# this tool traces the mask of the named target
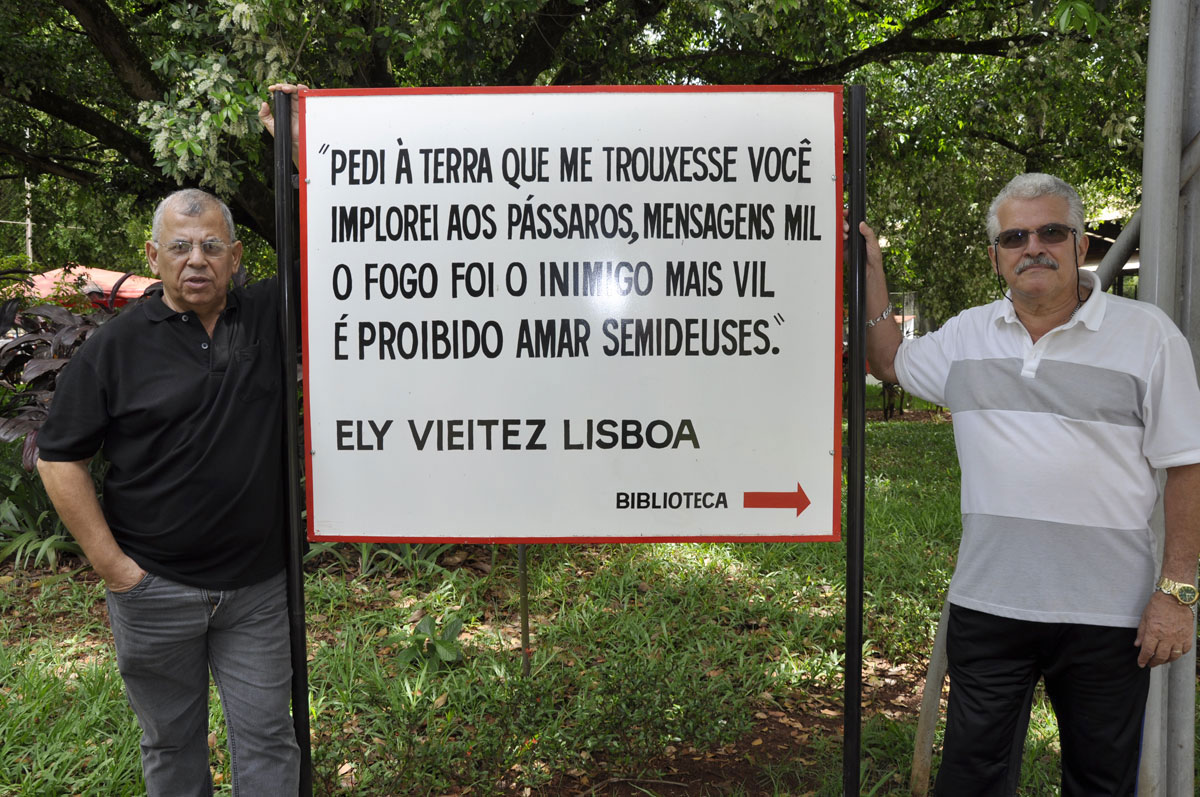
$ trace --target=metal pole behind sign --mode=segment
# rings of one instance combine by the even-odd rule
[[[528,602],[527,553],[525,544],[518,544],[518,571],[522,659],[522,674],[527,677],[530,673],[529,617]]]
[[[276,91],[273,98],[275,125],[275,167],[277,272],[281,298],[280,322],[283,347],[285,450],[288,484],[287,585],[292,664],[292,708],[294,728],[301,753],[299,797],[311,797],[312,785],[303,571],[304,528],[300,514],[301,489],[299,423],[296,395],[298,309],[296,303],[297,289],[294,283],[294,265],[297,261],[294,232],[296,225],[291,166],[292,149],[291,130],[291,98],[286,92]]]
[[[1141,255],[1137,299],[1157,304],[1194,343],[1197,331],[1190,326],[1195,311],[1191,304],[1195,291],[1189,284],[1190,243],[1194,243],[1195,192],[1188,190],[1187,181],[1191,163],[1184,164],[1183,146],[1200,132],[1200,61],[1196,57],[1196,22],[1200,17],[1200,1],[1158,0],[1151,4],[1145,118],[1155,122],[1147,126],[1143,156]],[[1178,660],[1153,670],[1145,715],[1138,795],[1195,795],[1195,709],[1196,675],[1194,650]],[[1158,559],[1162,555],[1165,527],[1161,497],[1150,524],[1157,540]],[[1193,345],[1193,355],[1200,363],[1200,354]]]
[[[864,535],[865,371],[865,240],[858,231],[860,222],[865,220],[865,88],[860,85],[850,86],[849,148],[849,213],[851,257],[849,304],[849,391],[847,495],[846,576],[846,638],[844,711],[843,794],[858,795],[860,779]]]

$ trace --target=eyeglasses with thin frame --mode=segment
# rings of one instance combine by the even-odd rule
[[[155,246],[161,246],[172,258],[183,259],[189,256],[194,246],[199,246],[204,256],[216,258],[225,254],[231,245],[217,239],[210,239],[196,244],[187,240],[176,240],[160,244],[155,241]]]
[[[1021,229],[1011,229],[1003,231],[994,239],[994,244],[1001,248],[1010,249],[1024,248],[1027,244],[1031,235],[1036,235],[1043,244],[1057,244],[1066,241],[1069,236],[1076,234],[1075,228],[1059,223],[1047,223],[1033,230]]]

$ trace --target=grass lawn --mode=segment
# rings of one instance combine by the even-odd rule
[[[845,601],[845,549],[843,544],[542,545],[528,549],[533,674],[522,677],[515,546],[317,546],[307,564],[306,588],[314,789],[317,795],[840,795]],[[0,795],[133,795],[141,792],[136,724],[123,699],[104,615],[102,590],[91,572],[63,558],[54,569],[17,570],[10,559],[0,570]],[[868,423],[864,674],[863,793],[906,794],[922,680],[958,539],[958,470],[948,421]],[[1057,741],[1050,712],[1039,704],[1029,736],[1022,795],[1057,794]],[[220,706],[213,700],[212,766],[218,793],[229,793]]]

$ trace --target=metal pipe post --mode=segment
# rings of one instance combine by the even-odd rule
[[[312,785],[303,571],[304,528],[300,515],[301,487],[299,423],[295,386],[297,373],[298,309],[295,299],[299,292],[294,279],[298,259],[295,242],[296,221],[291,168],[291,97],[279,90],[272,99],[276,128],[274,152],[275,165],[277,273],[281,299],[280,308],[281,339],[283,343],[283,364],[285,449],[282,453],[285,459],[288,480],[287,517],[288,542],[286,550],[288,610],[292,660],[292,711],[294,728],[301,755],[299,797],[311,797]]]
[[[1186,326],[1182,316],[1185,303],[1182,285],[1180,222],[1181,155],[1184,143],[1183,116],[1187,65],[1195,63],[1194,54],[1188,55],[1190,24],[1195,24],[1197,0],[1157,0],[1151,7],[1146,109],[1146,127],[1143,166],[1143,211],[1138,299],[1154,303],[1181,326]],[[1143,751],[1139,783],[1139,795],[1192,794],[1194,734],[1195,658],[1188,656],[1173,665],[1154,669],[1144,724]],[[1165,531],[1160,502],[1152,521],[1160,558]]]
[[[522,674],[528,678],[531,670],[530,659],[529,624],[528,595],[527,564],[527,553],[525,544],[518,544],[518,572],[522,659]]]
[[[1200,140],[1200,52],[1200,0],[1191,0],[1185,19],[1186,38],[1180,60],[1185,62],[1181,101],[1181,141],[1190,141],[1181,158],[1179,203],[1177,212],[1178,228],[1177,251],[1180,274],[1178,284],[1181,299],[1175,321],[1190,341],[1194,362],[1200,363],[1200,179],[1194,175],[1200,166],[1200,152],[1196,142]],[[1167,718],[1167,755],[1166,794],[1195,794],[1195,776],[1196,648],[1194,644],[1189,652],[1171,664],[1167,674],[1166,694]]]
[[[849,210],[851,261],[849,301],[849,396],[847,489],[846,582],[846,641],[844,709],[843,794],[859,795],[860,773],[864,539],[865,465],[865,304],[866,300],[865,269],[866,262],[865,239],[858,233],[859,223],[865,219],[865,87],[856,85],[850,87],[849,150],[849,171],[850,177]]]

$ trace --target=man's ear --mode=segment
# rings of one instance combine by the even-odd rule
[[[998,276],[1000,275],[997,262],[996,249],[994,245],[988,245],[988,254],[994,273]]]
[[[150,269],[155,276],[159,276],[159,271],[157,263],[157,258],[158,252],[157,245],[151,241],[147,241],[145,245],[145,250],[148,263]]]
[[[231,254],[234,265],[234,273],[237,273],[241,268],[241,260],[243,252],[243,247],[242,242],[239,240],[234,242],[231,247]]]

